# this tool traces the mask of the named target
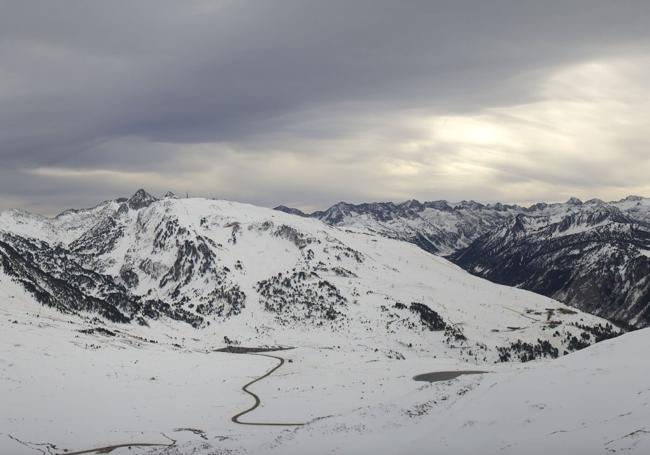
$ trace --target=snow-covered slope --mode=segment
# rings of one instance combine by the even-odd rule
[[[43,240],[52,243],[58,243],[69,244],[72,240],[76,239],[101,220],[113,214],[126,199],[119,199],[104,202],[92,208],[77,210],[73,209],[67,210],[53,218],[49,218],[19,210],[11,210],[0,212],[0,230]]]
[[[369,342],[397,357],[410,350],[442,353],[459,358],[486,361],[556,357],[617,333],[616,329],[597,318],[574,311],[552,300],[525,291],[499,286],[470,275],[441,258],[426,253],[413,245],[377,236],[355,233],[328,226],[317,220],[298,217],[255,206],[215,200],[166,198],[159,200],[141,190],[127,201],[106,203],[103,208],[73,213],[86,230],[76,238],[57,238],[57,230],[42,232],[26,223],[0,235],[3,280],[19,282],[41,303],[69,313],[89,312],[115,322],[136,322],[142,325],[161,318],[183,321],[197,328],[216,327],[232,340],[256,342],[273,340],[292,345],[306,333],[329,338]],[[52,243],[20,236],[21,228],[28,235],[40,235]],[[42,219],[34,217],[34,225],[42,225]],[[84,229],[73,226],[68,231],[78,232]]]
[[[650,225],[630,216],[632,212],[625,202],[620,204],[625,212],[615,204],[591,203],[579,205],[572,210],[547,210],[545,215],[519,215],[507,224],[480,237],[467,248],[450,257],[453,261],[471,272],[499,283],[525,288],[559,300],[593,314],[639,327],[650,325]]]
[[[329,224],[411,242],[432,253],[443,255],[472,273],[502,284],[516,286],[549,296],[582,310],[625,324],[644,327],[650,323],[649,264],[650,199],[634,196],[629,196],[619,201],[605,202],[596,198],[584,202],[574,197],[563,203],[538,203],[528,207],[499,204],[482,204],[471,201],[454,204],[445,201],[392,203],[353,204],[339,203],[326,210],[308,215],[281,205],[275,210],[320,219]]]
[[[593,364],[576,362],[551,363],[551,359],[586,347],[620,332],[604,321],[537,294],[491,283],[411,244],[250,205],[204,199],[153,198],[141,190],[129,199],[106,202],[104,207],[69,213],[65,233],[55,228],[59,220],[21,214],[20,225],[5,214],[0,241],[0,453],[92,453],[95,447],[115,454],[308,453],[421,453],[435,447],[442,453],[475,453],[476,445],[458,429],[478,423],[471,433],[489,454],[494,446],[520,454],[524,439],[505,434],[508,423],[533,440],[550,431],[559,431],[558,441],[576,441],[562,433],[586,424],[580,435],[623,438],[613,446],[590,441],[585,447],[646,447],[638,436],[626,438],[648,414],[641,379],[646,374],[637,349],[611,351],[635,379],[624,383],[620,372],[604,363],[609,351],[580,351],[601,353]],[[282,346],[295,348],[273,354],[286,360],[279,370],[252,387],[262,402],[244,421],[268,423],[297,422],[304,426],[242,426],[230,418],[251,406],[252,399],[240,388],[279,365],[277,359],[215,351],[226,346]],[[447,370],[481,370],[487,373],[429,385],[411,380],[416,374]],[[578,387],[590,398],[612,392],[621,405],[567,413],[561,398],[572,408],[583,404]],[[504,404],[511,414],[495,423],[488,414]],[[568,381],[556,398],[551,395],[552,381]],[[589,380],[599,367],[611,381],[605,389],[603,379]],[[626,414],[605,430],[597,422],[612,420],[614,413]]]
[[[168,320],[150,321],[150,326],[110,323],[100,326],[90,317],[66,315],[36,303],[17,282],[1,281],[0,294],[0,453],[13,455],[83,453],[104,453],[91,449],[116,447],[110,454],[207,455],[218,453],[239,454],[419,454],[423,453],[468,454],[607,454],[615,451],[643,455],[650,449],[650,409],[649,364],[646,360],[650,334],[646,328],[562,357],[525,363],[467,364],[457,360],[453,351],[409,350],[382,335],[371,339],[327,338],[310,329],[299,336],[276,333],[276,341],[292,340],[296,349],[272,353],[287,360],[280,370],[251,387],[261,400],[261,406],[245,417],[247,422],[298,422],[304,426],[246,426],[233,423],[230,417],[250,407],[253,401],[240,387],[277,366],[277,360],[255,355],[240,355],[213,351],[223,345],[223,335],[234,335],[227,327],[211,326],[200,331]],[[430,384],[411,379],[422,372],[480,370],[487,372]],[[404,360],[376,347],[391,343],[405,355]]]
[[[650,329],[643,329],[556,360],[518,367],[497,369],[482,375],[460,377],[449,382],[426,385],[415,391],[408,390],[398,399],[359,408],[350,414],[344,413],[298,429],[295,433],[283,435],[276,444],[258,452],[289,455],[307,453],[312,447],[321,447],[323,453],[344,453],[367,454],[396,453],[407,455],[417,455],[425,453],[464,454],[509,454],[516,455],[577,454],[650,453],[650,388],[647,379],[650,375],[650,364],[646,360],[647,350],[650,345]]]
[[[650,221],[650,199],[637,196],[629,196],[618,201],[607,202],[597,199],[591,199],[583,203],[580,199],[573,197],[563,203],[537,203],[527,207],[503,203],[485,204],[474,201],[449,202],[444,200],[419,202],[415,199],[401,203],[383,202],[355,204],[340,202],[325,210],[307,214],[297,209],[281,205],[276,207],[275,210],[303,217],[315,218],[334,226],[351,228],[413,243],[432,253],[444,256],[455,253],[467,247],[479,237],[512,221],[514,217],[521,214],[538,217],[545,217],[549,222],[554,222],[582,211],[586,208],[603,207],[615,208],[636,221],[645,222]]]
[[[484,205],[473,201],[464,201],[457,203],[450,203],[444,200],[424,202],[412,200],[397,204],[390,202],[355,204],[340,202],[326,210],[305,214],[298,210],[284,206],[277,206],[275,210],[296,215],[318,219],[328,224],[341,227],[357,229],[395,239],[407,241],[417,245],[426,251],[441,255],[446,255],[466,246],[474,239],[526,209],[515,205],[491,204]]]
[[[619,201],[611,202],[610,204],[615,206],[621,210],[622,212],[639,221],[650,222],[650,198],[643,198],[645,197],[631,195]]]

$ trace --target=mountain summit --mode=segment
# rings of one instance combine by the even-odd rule
[[[126,202],[129,208],[136,210],[149,206],[152,203],[158,200],[158,199],[147,192],[143,189],[140,189],[134,193]]]
[[[339,203],[326,210],[306,215],[334,226],[350,228],[410,242],[431,253],[447,257],[470,272],[498,283],[520,287],[554,298],[589,312],[637,327],[650,325],[650,283],[647,279],[650,268],[650,199],[633,195],[619,201],[605,202],[599,199],[591,199],[584,203],[574,196],[564,203],[539,203],[526,207],[502,204],[482,204],[472,201],[449,203],[445,201],[422,202],[349,204]],[[288,208],[277,208],[288,213],[294,213]]]
[[[547,298],[516,289],[504,288],[473,276],[412,245],[377,236],[345,231],[318,221],[251,205],[205,199],[156,199],[141,189],[125,203],[132,210],[123,210],[125,204],[112,200],[93,208],[68,213],[65,217],[44,220],[23,213],[18,220],[9,213],[0,218],[0,289],[10,285],[22,287],[21,298],[73,314],[90,314],[108,321],[146,325],[181,321],[201,330],[217,327],[221,334],[254,344],[297,344],[310,337],[374,345],[387,352],[443,351],[458,359],[488,362],[558,356],[619,332],[603,320],[570,309]],[[554,330],[547,330],[551,320]]]

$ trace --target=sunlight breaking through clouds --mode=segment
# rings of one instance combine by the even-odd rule
[[[565,198],[569,196],[619,198],[633,192],[650,193],[650,186],[646,182],[650,164],[644,157],[649,145],[645,130],[649,120],[650,100],[644,89],[645,62],[624,63],[613,62],[590,62],[559,69],[540,86],[538,102],[488,109],[463,115],[432,115],[419,111],[374,113],[360,122],[367,128],[334,138],[303,139],[296,142],[294,137],[282,137],[245,145],[213,143],[191,144],[148,144],[136,139],[132,147],[151,149],[154,154],[166,148],[172,157],[182,157],[175,165],[152,172],[134,162],[132,170],[42,167],[24,172],[54,179],[91,180],[95,178],[111,179],[122,185],[145,185],[161,191],[166,188],[231,198],[243,197],[269,204],[277,202],[275,195],[266,199],[259,193],[280,194],[303,207],[310,208],[309,199],[318,193],[327,194],[332,186],[340,189],[339,198],[353,193],[358,200],[452,197],[521,202]],[[127,140],[114,144],[102,144],[101,148],[130,147]],[[383,134],[383,124],[391,124],[391,134]],[[303,201],[291,196],[294,192],[307,195]],[[625,166],[628,160],[635,160],[636,166]]]
[[[4,100],[0,112],[0,209],[18,206],[46,213],[132,192],[138,186],[160,194],[170,190],[272,206],[282,203],[307,209],[324,208],[339,200],[471,199],[522,203],[570,197],[616,199],[631,193],[650,194],[647,128],[650,102],[646,81],[650,80],[649,33],[644,18],[650,7],[623,8],[603,2],[586,9],[559,1],[553,8],[508,3],[508,18],[497,7],[480,11],[485,28],[470,28],[456,18],[473,17],[463,4],[408,4],[396,11],[382,2],[332,3],[313,9],[289,2],[277,10],[243,2],[195,3],[181,12],[173,2],[160,2],[154,13],[143,3],[126,10],[87,5],[74,13],[88,22],[72,21],[65,12],[34,18],[17,2],[0,23],[0,97]],[[107,30],[119,23],[124,34],[110,38],[90,33],[96,28]],[[15,27],[30,17],[34,28]],[[372,6],[372,16],[354,14]],[[314,17],[327,18],[327,25],[312,22]],[[350,14],[340,15],[341,4],[350,9]],[[288,12],[305,20],[288,21]],[[171,28],[174,36],[160,33]],[[626,23],[625,29],[610,24]]]

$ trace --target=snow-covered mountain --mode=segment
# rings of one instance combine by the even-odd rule
[[[570,211],[551,211],[535,216],[520,214],[500,228],[483,235],[467,248],[456,253],[451,259],[471,272],[495,282],[528,289],[554,298],[593,314],[639,327],[648,326],[650,321],[650,223],[632,217],[626,204],[619,204],[625,211],[613,204],[592,203],[581,205]]]
[[[484,205],[472,201],[453,204],[445,201],[425,202],[409,201],[401,204],[383,203],[353,205],[340,202],[326,211],[307,214],[281,206],[275,209],[289,213],[320,219],[332,225],[411,242],[432,253],[443,255],[472,273],[499,283],[516,286],[549,296],[582,310],[626,324],[640,327],[650,324],[650,299],[648,277],[650,199],[632,195],[619,201],[607,202],[595,199],[584,202],[574,197],[563,203],[538,203],[528,207],[499,204]]]
[[[467,453],[525,453],[529,443],[543,450],[570,446],[572,453],[606,453],[614,449],[645,453],[647,415],[646,329],[590,346],[622,332],[608,322],[532,292],[492,283],[412,244],[269,209],[219,200],[177,198],[170,194],[158,199],[140,190],[130,198],[104,202],[93,208],[67,212],[51,219],[16,211],[0,213],[0,453],[135,453],[139,454],[284,453]],[[412,380],[423,373],[469,372],[482,372],[432,384]],[[238,355],[237,347],[293,347],[269,355]],[[259,406],[244,417],[245,426],[231,420],[254,403],[244,388],[257,378],[253,388]],[[584,218],[577,204],[575,216],[582,223],[598,224],[599,215]],[[495,409],[504,410],[496,420]],[[606,393],[612,399],[598,401]]]
[[[24,297],[68,313],[94,315],[108,321],[146,325],[155,320],[179,320],[198,328],[215,327],[231,340],[294,342],[308,332],[334,338],[364,340],[401,357],[404,351],[451,352],[456,358],[490,361],[555,357],[616,334],[617,330],[600,319],[570,309],[557,302],[525,291],[499,286],[470,275],[450,263],[410,244],[364,233],[350,232],[320,222],[250,205],[207,199],[179,199],[170,194],[160,200],[141,190],[128,199],[110,200],[90,209],[69,211],[51,219],[19,212],[2,213],[0,237],[0,288],[10,281],[24,289]]]
[[[296,455],[308,452],[314,447],[350,453],[397,453],[407,455],[430,453],[461,454],[603,454],[621,453],[644,454],[650,452],[650,390],[647,383],[650,365],[645,359],[650,339],[650,329],[642,329],[553,361],[521,365],[508,370],[497,370],[485,375],[467,376],[445,383],[430,384],[399,399],[400,406],[385,402],[357,409],[350,413],[321,420],[284,436],[267,452],[273,454]]]
[[[341,227],[359,229],[389,238],[407,241],[415,244],[428,252],[441,255],[449,254],[465,247],[479,236],[526,209],[515,205],[493,204],[486,205],[473,201],[463,201],[455,204],[442,200],[438,201],[420,202],[415,199],[398,204],[389,202],[354,204],[339,202],[326,210],[306,214],[297,209],[281,206],[274,209],[296,215],[318,219],[330,225]]]
[[[290,325],[259,339],[270,343],[291,342],[294,349],[272,353],[286,360],[280,370],[251,386],[262,402],[245,420],[271,424],[250,426],[233,423],[231,417],[254,404],[252,399],[240,387],[276,367],[278,360],[259,355],[242,355],[214,350],[223,345],[224,334],[234,336],[233,327],[213,324],[200,330],[164,318],[149,321],[149,326],[105,322],[64,314],[36,303],[18,282],[9,280],[0,284],[0,453],[10,455],[88,453],[157,455],[184,454],[347,454],[498,453],[513,454],[575,453],[604,454],[616,452],[646,454],[650,446],[648,423],[650,419],[647,350],[650,339],[650,329],[638,330],[556,359],[504,363],[462,362],[457,359],[457,349],[442,350],[436,342],[413,349],[399,342],[404,334],[366,333],[326,336],[314,326],[300,332]],[[421,373],[477,370],[486,372],[433,383],[412,380]],[[302,425],[272,425],[281,422],[296,422]],[[243,333],[246,324],[236,324]],[[394,346],[392,355],[384,346]]]

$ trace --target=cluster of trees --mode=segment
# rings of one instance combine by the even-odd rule
[[[614,328],[613,324],[607,323],[603,324],[599,324],[592,326],[585,325],[577,323],[574,323],[573,325],[592,335],[594,338],[595,342],[599,342],[616,337],[622,334],[621,330]]]
[[[518,340],[505,347],[496,347],[499,354],[499,361],[504,362],[512,361],[514,357],[521,362],[525,362],[546,357],[557,358],[559,355],[559,350],[552,345],[548,340],[544,340],[538,339],[535,344],[528,343],[518,339]]]
[[[210,302],[198,304],[196,308],[197,312],[204,315],[214,315],[222,317],[227,317],[239,314],[245,305],[246,296],[244,292],[236,285],[229,287],[222,283],[207,295]]]
[[[422,324],[426,327],[431,331],[440,331],[446,329],[447,325],[443,319],[439,314],[422,303],[412,302],[410,305],[410,311],[419,315]]]
[[[280,322],[313,320],[320,324],[325,321],[332,321],[344,319],[344,314],[338,309],[347,305],[347,300],[340,292],[336,286],[326,280],[320,278],[314,271],[294,271],[286,274],[281,273],[257,283],[257,289],[266,310],[275,313]]]

